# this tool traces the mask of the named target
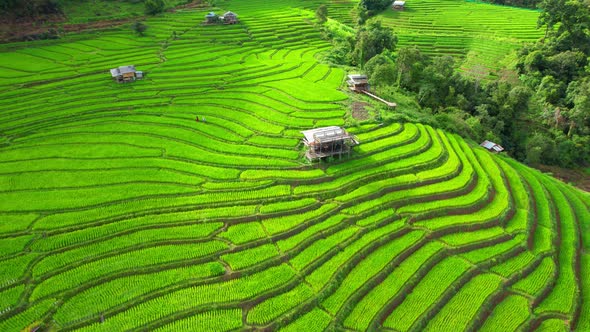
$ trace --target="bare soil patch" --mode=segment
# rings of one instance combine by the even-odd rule
[[[371,105],[370,104],[363,102],[353,102],[352,105],[352,117],[357,120],[363,121],[369,119],[369,113],[366,107]]]

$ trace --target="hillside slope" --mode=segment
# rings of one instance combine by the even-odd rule
[[[515,52],[526,43],[533,43],[543,36],[544,31],[537,28],[537,22],[540,12],[535,10],[496,5],[470,1],[436,0],[415,0],[408,3],[406,10],[402,11],[386,10],[377,17],[387,26],[392,27],[399,38],[399,47],[415,45],[424,53],[435,56],[451,55],[457,58],[462,70],[468,72],[472,71],[480,75],[482,71],[486,73],[494,73],[506,65],[505,59],[511,52]]]
[[[590,279],[581,277],[590,274],[589,195],[513,161],[472,146],[460,137],[417,123],[368,124],[352,129],[362,142],[353,158],[320,165],[304,164],[299,143],[301,129],[327,125],[342,125],[350,96],[339,90],[345,72],[316,62],[314,54],[329,47],[310,23],[313,13],[298,7],[299,1],[224,1],[224,8],[237,12],[242,23],[229,26],[201,26],[205,12],[187,9],[148,20],[148,37],[136,37],[126,30],[109,31],[31,47],[4,46],[0,58],[0,331],[14,331],[45,324],[57,330],[104,331],[143,330],[156,331],[257,329],[315,331],[327,328],[359,330],[436,331],[484,330],[491,331],[590,329]],[[130,63],[147,72],[147,79],[130,84],[115,84],[109,77],[107,69]]]

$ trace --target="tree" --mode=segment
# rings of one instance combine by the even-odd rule
[[[388,7],[391,2],[390,0],[361,0],[360,5],[364,7],[369,11],[372,13],[382,10]]]
[[[547,135],[537,132],[529,138],[526,144],[526,162],[532,165],[545,164],[551,164],[555,162],[555,158],[556,148],[555,143],[552,138]]]
[[[322,24],[326,22],[328,17],[328,10],[326,5],[320,5],[316,11],[316,13],[315,11],[316,17],[319,23]]]
[[[364,25],[367,20],[368,20],[369,16],[369,14],[365,6],[359,5],[357,11],[357,25],[360,26]]]
[[[393,84],[395,81],[395,68],[392,62],[386,64],[382,64],[376,67],[376,68],[371,79],[371,83],[379,87]]]
[[[565,95],[566,90],[566,86],[564,82],[558,80],[554,77],[549,75],[544,77],[543,77],[540,83],[537,88],[537,95],[542,98],[542,100],[553,105],[561,105],[561,100]]]
[[[414,92],[418,87],[422,72],[426,64],[427,59],[416,46],[412,47],[405,47],[399,49],[397,58],[395,63],[396,69],[396,84],[397,86]]]
[[[369,78],[370,79],[374,72],[376,68],[380,65],[389,64],[393,64],[393,62],[389,56],[384,54],[385,53],[382,53],[375,56],[369,60],[366,64],[364,68],[364,71]]]
[[[563,46],[567,46],[567,49],[579,49],[583,51],[587,54],[590,50],[590,31],[587,30],[590,23],[590,8],[586,2],[579,0],[545,0],[540,3],[539,7],[543,10],[539,18],[539,26],[546,26],[546,37],[555,26],[559,27],[554,33],[559,37],[552,40],[556,46],[560,46],[564,50]]]
[[[435,57],[432,62],[424,69],[419,90],[419,103],[425,107],[429,107],[434,109],[449,106],[452,104],[451,99],[455,97],[454,94],[455,90],[451,88],[451,83],[454,78],[454,59],[450,56],[445,56],[441,57]]]
[[[567,50],[546,58],[548,66],[552,76],[562,81],[569,82],[576,78],[583,70],[585,65],[587,64],[586,55],[578,51],[576,52]]]
[[[151,15],[155,15],[164,11],[165,5],[164,0],[145,0],[145,10],[146,14]]]
[[[568,86],[567,93],[567,100],[571,106],[567,113],[567,117],[570,121],[570,125],[567,134],[570,138],[574,133],[586,134],[586,135],[590,134],[590,78],[587,78],[582,81],[574,81]]]
[[[62,13],[62,9],[61,2],[57,0],[0,0],[0,14],[10,16],[22,18],[33,18],[39,15],[56,14]]]
[[[138,20],[131,25],[131,29],[140,36],[144,36],[144,32],[147,30],[148,26]]]
[[[397,42],[397,38],[393,33],[392,28],[382,27],[380,20],[369,24],[369,26],[360,28],[357,33],[355,46],[352,55],[352,59],[354,63],[360,65],[361,69],[367,61],[376,55],[379,54],[385,50],[393,51]]]
[[[389,57],[382,53],[370,59],[365,66],[365,71],[369,78],[370,83],[375,86],[379,86],[390,85],[395,82],[395,67],[393,61]]]
[[[353,41],[346,40],[341,38],[333,40],[333,46],[330,50],[325,56],[325,60],[332,63],[342,65],[347,65],[351,63],[351,50]]]

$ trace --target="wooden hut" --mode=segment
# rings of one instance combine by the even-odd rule
[[[370,90],[370,86],[368,82],[368,79],[366,75],[354,74],[352,74],[347,76],[347,83],[350,89],[355,92],[368,91]]]
[[[301,133],[304,135],[303,142],[307,149],[306,158],[311,161],[320,159],[326,157],[339,155],[337,156],[341,157],[343,153],[349,155],[353,147],[360,144],[357,137],[348,133],[347,131],[340,127],[336,126],[331,126],[302,131]]]
[[[209,12],[205,17],[206,23],[211,24],[217,23],[219,20],[219,19],[218,15],[213,12]]]
[[[479,145],[485,148],[489,151],[494,153],[498,153],[504,151],[504,148],[501,146],[493,142],[486,140],[484,142]]]
[[[394,1],[392,5],[392,9],[397,10],[404,10],[405,8],[405,1],[397,0],[395,1]]]
[[[138,79],[142,79],[144,75],[143,71],[137,71],[134,65],[128,65],[126,66],[122,66],[110,70],[111,75],[114,80],[119,83],[136,81],[134,80]]]
[[[227,11],[221,18],[221,19],[224,23],[225,24],[234,24],[238,23],[237,14],[234,13],[230,11]]]

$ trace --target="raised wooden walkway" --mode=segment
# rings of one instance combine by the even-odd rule
[[[360,92],[365,94],[371,97],[372,98],[377,100],[385,104],[390,107],[394,107],[393,108],[397,107],[397,104],[393,102],[390,102],[379,97],[365,90],[361,90]]]

